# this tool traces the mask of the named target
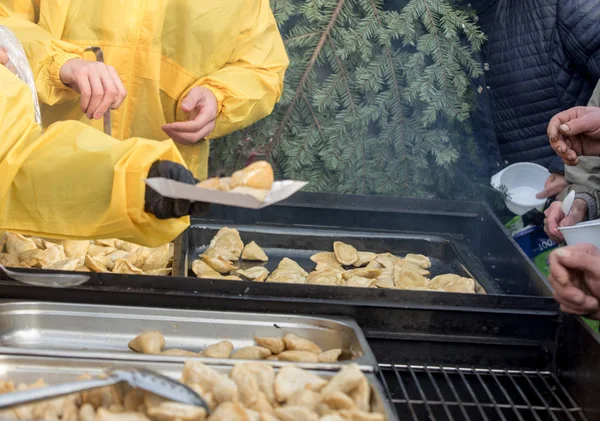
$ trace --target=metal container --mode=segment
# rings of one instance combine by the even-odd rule
[[[430,259],[432,264],[430,277],[451,273],[476,279],[479,293],[500,294],[502,290],[468,249],[457,242],[432,235],[411,235],[396,233],[383,233],[363,231],[345,231],[326,229],[317,230],[304,228],[258,226],[231,226],[227,227],[237,229],[245,245],[253,240],[261,246],[269,258],[268,262],[262,265],[271,271],[275,270],[282,258],[287,257],[295,261],[309,273],[317,266],[309,259],[313,254],[324,251],[333,251],[333,243],[338,240],[352,245],[359,250],[380,253],[388,252],[402,256],[410,253],[427,255]],[[181,245],[181,257],[177,260],[178,266],[174,268],[175,274],[181,276],[195,276],[191,271],[191,265],[207,248],[211,241],[224,224],[193,224],[184,234]],[[240,261],[235,263],[243,269],[261,265],[261,263]],[[310,286],[319,291],[320,285]],[[179,246],[175,251],[177,255]],[[360,289],[355,293],[360,294]],[[392,294],[396,291],[390,290]]]
[[[50,358],[0,355],[0,380],[11,380],[16,384],[23,383],[30,384],[41,378],[49,385],[74,381],[81,375],[86,374],[97,376],[110,369],[122,369],[134,367],[143,367],[179,380],[183,367],[182,363],[177,364],[153,362],[135,363],[131,362],[114,360],[80,359],[76,360],[61,358]],[[388,421],[398,421],[397,415],[380,382],[373,373],[366,373],[367,377],[374,393],[376,405],[382,409]],[[326,379],[333,377],[336,373],[331,371],[312,370],[310,371]],[[229,372],[232,366],[220,365],[215,365],[211,367],[224,374]]]
[[[162,332],[166,340],[166,349],[177,348],[197,352],[209,345],[225,340],[231,341],[235,349],[255,345],[254,337],[282,337],[287,333],[292,333],[314,342],[324,350],[343,349],[342,360],[338,363],[292,363],[273,361],[267,363],[277,366],[294,365],[305,368],[326,369],[337,369],[350,361],[357,363],[364,372],[371,372],[377,369],[377,362],[361,330],[353,319],[339,317],[329,318],[271,314],[214,312],[206,311],[159,309],[135,307],[29,302],[6,302],[0,304],[0,353],[7,354],[140,361],[181,362],[191,358],[185,357],[139,354],[129,350],[127,343],[144,331],[155,330]],[[206,363],[230,365],[241,360],[220,360],[199,358]]]

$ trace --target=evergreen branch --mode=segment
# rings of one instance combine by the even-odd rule
[[[442,49],[442,48],[439,36],[438,26],[436,24],[435,19],[432,13],[431,9],[428,4],[428,0],[421,0],[426,10],[431,22],[431,27],[433,28],[433,32],[437,42],[438,48],[438,49],[441,53]],[[443,87],[441,87],[445,90],[447,86],[447,82],[445,72],[443,74]]]
[[[286,45],[291,42],[319,35],[319,32],[313,32],[309,33],[292,37],[290,37],[284,40],[284,44]]]
[[[294,96],[291,101],[272,139],[267,152],[271,153],[276,146],[280,143],[284,129],[290,118],[294,110],[297,100],[300,96],[304,88],[304,86],[315,64],[320,53],[332,30],[346,0],[338,0],[337,5],[327,26],[321,37],[309,62],[300,80]]]
[[[350,107],[352,111],[353,116],[357,116],[356,106],[352,95],[348,78],[346,72],[342,63],[338,56],[335,53],[336,48],[331,38],[329,38],[329,42],[334,52],[333,54],[338,64],[342,78],[350,100]]]

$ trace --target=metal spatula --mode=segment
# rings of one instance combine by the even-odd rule
[[[204,408],[209,415],[209,407],[203,398],[186,385],[161,374],[145,369],[134,369],[126,370],[119,369],[110,372],[108,378],[73,382],[42,388],[4,394],[0,394],[0,410],[50,399],[98,388],[110,386],[123,382],[127,383],[132,387],[141,389],[172,401]]]
[[[35,286],[57,288],[68,288],[82,285],[90,279],[89,275],[81,274],[54,274],[42,273],[18,272],[10,270],[0,264],[0,270],[4,272],[8,277],[19,282],[30,285]]]

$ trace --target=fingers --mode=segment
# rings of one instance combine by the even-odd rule
[[[118,109],[123,103],[127,96],[127,92],[118,74],[115,69],[111,66],[107,66],[108,73],[112,80],[117,91],[117,95],[114,102],[112,104],[111,109]]]
[[[545,216],[544,225],[544,229],[547,235],[554,241],[559,244],[563,242],[564,238],[562,234],[558,229],[562,220],[563,220],[565,216],[562,210],[562,202],[553,202],[549,208],[544,212]]]
[[[600,129],[600,125],[597,118],[598,117],[591,113],[586,113],[577,118],[574,118],[563,124],[559,128],[562,133],[568,136],[574,136],[594,131]]]
[[[582,244],[580,248],[576,246],[557,250],[555,253],[556,259],[556,263],[563,266],[568,270],[579,270],[590,274],[594,277],[600,277],[600,261],[598,249],[594,246]]]
[[[6,65],[9,61],[9,57],[5,48],[6,47],[0,47],[0,64],[2,65]]]
[[[218,115],[218,106],[217,101],[214,95],[209,89],[202,87],[193,88],[182,102],[182,110],[190,114],[190,120],[183,122],[177,122],[164,125],[163,130],[174,140],[181,143],[188,144],[195,143],[209,135],[214,129],[216,125],[216,119]]]
[[[584,221],[587,210],[587,202],[582,199],[576,199],[573,204],[572,208],[569,213],[559,224],[560,227],[566,227],[573,226],[583,221]]]
[[[94,73],[89,75],[89,84],[91,89],[90,94],[90,100],[88,106],[86,110],[86,114],[89,119],[96,118],[95,114],[99,106],[102,102],[104,97],[104,85],[102,81],[101,77],[98,73]]]

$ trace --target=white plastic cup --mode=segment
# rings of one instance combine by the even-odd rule
[[[499,177],[498,184],[507,188],[508,197],[505,201],[506,205],[510,211],[519,216],[523,215],[533,209],[540,208],[544,206],[546,199],[537,199],[536,195],[544,189],[545,183],[550,175],[547,169],[537,164],[531,163],[518,163],[510,166],[503,170]]]
[[[567,244],[568,245],[587,244],[591,244],[599,248],[600,248],[600,220],[595,220],[582,223],[569,227],[560,227],[559,229],[563,235]]]

